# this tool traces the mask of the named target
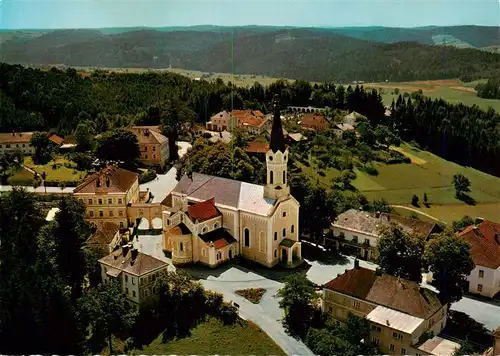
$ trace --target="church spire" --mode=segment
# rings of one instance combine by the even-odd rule
[[[273,119],[271,133],[270,145],[270,149],[275,153],[278,151],[285,152],[285,141],[282,126],[280,113],[279,98],[278,94],[275,94],[273,101]]]

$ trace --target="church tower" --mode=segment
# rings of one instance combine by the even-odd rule
[[[287,197],[290,193],[290,188],[288,184],[287,169],[288,156],[289,152],[285,144],[280,114],[279,97],[275,94],[273,102],[273,118],[270,143],[270,149],[266,154],[267,179],[264,189],[264,198],[268,198],[276,200],[282,197]]]

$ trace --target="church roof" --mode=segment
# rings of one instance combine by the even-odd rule
[[[264,198],[264,186],[218,177],[193,172],[191,179],[185,174],[171,193],[177,194],[186,194],[191,201],[203,202],[214,197],[216,207],[226,207],[265,216],[268,216],[272,211],[276,201],[268,198]]]
[[[216,217],[222,214],[219,211],[216,207],[214,198],[188,206],[188,214],[193,221],[202,222]]]
[[[215,249],[221,248],[231,244],[237,241],[225,228],[219,228],[204,234],[199,234],[199,237],[208,245],[213,242]]]
[[[75,188],[74,193],[126,193],[138,179],[138,174],[124,169],[112,166],[108,166],[100,171],[89,176],[78,186]]]
[[[274,108],[274,112],[271,132],[270,149],[275,153],[278,151],[285,152],[285,142],[280,114],[279,99],[278,95],[275,95],[274,100],[273,106]]]

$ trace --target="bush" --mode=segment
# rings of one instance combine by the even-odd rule
[[[210,291],[206,291],[205,294],[205,306],[207,314],[211,315],[212,316],[217,316],[220,312],[221,308],[223,304],[223,295],[219,293]]]
[[[157,175],[155,171],[150,169],[149,169],[146,171],[142,172],[139,176],[139,184],[143,184],[151,181],[155,179]]]
[[[235,323],[237,321],[238,317],[238,309],[234,306],[229,303],[224,303],[221,307],[219,311],[219,317],[223,324],[226,325],[231,325]]]
[[[93,156],[89,154],[80,152],[78,152],[70,155],[70,159],[74,162],[76,163],[77,167],[78,170],[82,171],[86,170],[90,170],[92,168],[92,164],[94,160]]]
[[[212,136],[210,133],[206,132],[205,131],[202,135],[202,137],[206,139],[210,139]]]
[[[370,175],[375,176],[377,176],[379,173],[377,169],[373,166],[366,166],[361,169],[361,170],[365,172]]]
[[[45,186],[50,187],[75,187],[79,185],[80,183],[81,182],[77,180],[69,181],[65,181],[53,180],[47,181],[47,179],[45,182]]]
[[[417,195],[414,194],[412,197],[411,204],[414,206],[418,206],[419,199]]]

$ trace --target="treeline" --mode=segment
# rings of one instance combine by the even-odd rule
[[[490,79],[485,83],[484,84],[480,83],[475,87],[476,93],[477,91],[477,96],[480,97],[490,99],[500,99],[500,75],[499,77]]]
[[[383,107],[380,95],[374,90],[337,86],[328,83],[314,86],[305,81],[290,82],[279,80],[267,87],[257,83],[247,88],[236,87],[219,79],[213,82],[203,81],[193,81],[186,77],[171,73],[161,73],[122,74],[94,71],[91,76],[83,77],[72,68],[64,71],[53,68],[47,71],[14,65],[0,64],[0,131],[46,131],[55,130],[62,134],[73,134],[79,122],[88,122],[95,134],[135,123],[142,124],[159,124],[167,102],[181,102],[195,114],[194,120],[201,123],[209,120],[212,115],[224,109],[259,109],[265,112],[270,111],[272,98],[275,93],[281,94],[281,104],[284,108],[289,105],[300,106],[311,105],[323,107],[327,106],[358,111],[366,116],[380,117],[383,113]]]
[[[441,99],[431,99],[415,93],[406,99],[401,96],[392,104],[391,126],[402,139],[408,141],[415,140],[421,147],[434,153],[445,159],[453,161],[459,164],[476,168],[485,172],[499,176],[500,170],[497,163],[500,158],[500,137],[498,131],[498,125],[500,121],[500,115],[491,108],[485,111],[475,106],[470,107],[462,104],[451,104]]]

